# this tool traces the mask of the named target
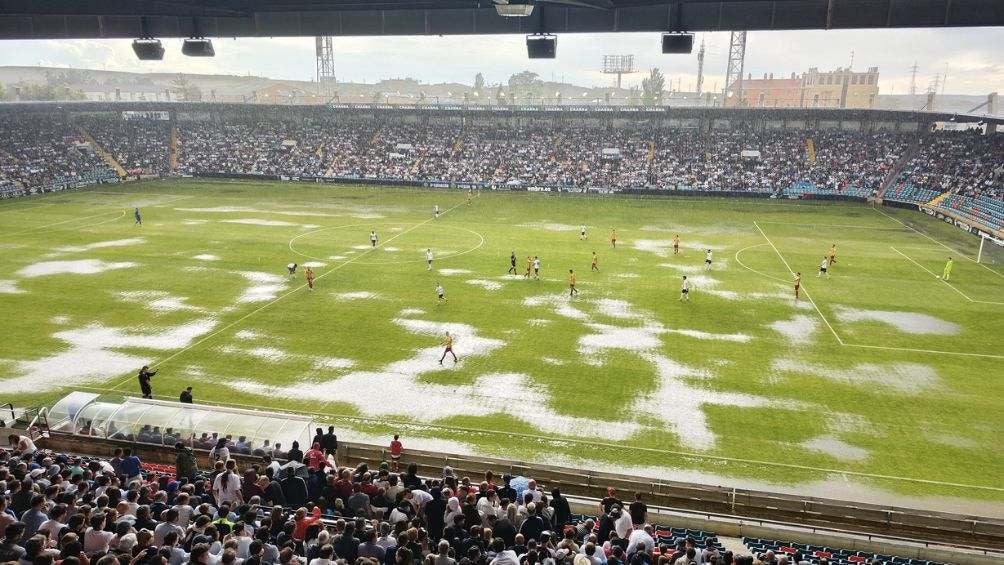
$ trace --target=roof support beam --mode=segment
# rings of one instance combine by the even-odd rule
[[[149,21],[149,33],[157,37],[187,37],[197,25],[207,37],[459,35],[482,34],[655,32],[674,27],[691,32],[749,30],[1004,26],[1004,0],[951,0],[916,2],[912,0],[649,0],[575,0],[575,5],[557,1],[541,2],[530,18],[505,18],[498,16],[491,0],[449,0],[354,2],[339,0],[223,0],[216,2],[153,0],[49,0],[43,3],[26,0],[0,0],[0,39],[115,38],[139,37],[142,17]]]

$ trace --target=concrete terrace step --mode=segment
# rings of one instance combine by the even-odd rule
[[[950,196],[950,192],[943,192],[927,203],[928,206],[935,207],[940,205],[944,200]]]
[[[82,127],[78,127],[79,131],[84,138],[90,143],[100,158],[110,167],[114,170],[119,177],[126,177],[126,172],[119,162],[114,157],[111,153],[104,149],[88,131]]]

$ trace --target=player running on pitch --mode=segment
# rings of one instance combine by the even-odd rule
[[[437,295],[437,300],[440,305],[446,302],[445,291],[441,283],[437,283],[435,290]]]
[[[378,237],[376,232],[373,228],[370,233],[370,235],[371,247],[375,248],[377,244],[378,240]]]
[[[837,247],[835,243],[833,243],[827,254],[829,261],[830,265],[836,264],[837,260]]]
[[[292,278],[295,274],[296,270],[298,266],[297,263],[293,262],[295,263],[289,263],[286,267],[288,272],[288,276]]]
[[[472,201],[473,197],[473,188],[468,188],[467,195],[467,205],[470,205]]]
[[[438,204],[434,205],[434,218],[438,219],[438,218],[440,214],[440,209]]]
[[[540,269],[541,263],[538,257],[534,255],[533,262],[533,270],[534,278],[538,280],[540,279],[539,273]]]
[[[308,287],[309,290],[312,291],[314,290],[314,277],[315,279],[314,273],[311,267],[306,267],[304,272]]]
[[[459,361],[453,350],[454,339],[449,332],[446,332],[444,340],[442,344],[444,347],[444,351],[439,363],[441,366],[443,363],[443,359],[444,361],[447,354],[453,355],[452,356],[455,364]]]
[[[528,255],[527,258],[527,263],[524,278],[529,278],[531,274],[532,271],[533,261],[532,257]]]
[[[794,283],[794,291],[795,299],[798,300],[799,298],[799,294],[801,282],[801,273],[797,272],[795,276]]]
[[[431,248],[427,248],[425,255],[426,255],[427,265],[427,270],[430,271],[432,270],[432,265],[434,257],[433,253],[431,252]]]
[[[706,271],[711,271],[712,265],[713,253],[711,249],[706,249],[705,268]]]
[[[597,272],[599,271],[598,266],[598,259],[597,255],[595,251],[593,251],[592,256],[591,267],[591,271],[593,272]]]
[[[954,265],[954,261],[952,257],[948,257],[948,259],[943,269],[942,280],[949,281]]]
[[[135,225],[143,226],[142,225],[142,217],[140,211],[138,207],[137,206],[134,210]]]
[[[578,291],[576,288],[576,277],[573,270],[569,268],[569,286],[570,292],[569,296],[577,295]]]
[[[617,234],[616,229],[612,228],[611,229],[611,237],[610,235],[612,247],[616,248],[617,238]]]
[[[580,240],[587,240],[588,238],[587,232],[587,228],[585,224],[580,225]]]
[[[674,255],[679,254],[680,236],[677,234],[673,237],[672,241],[673,247],[673,251]]]
[[[819,267],[819,271],[817,274],[817,278],[820,277],[825,276],[829,278],[828,268],[830,263],[828,257],[824,257],[821,262]]]
[[[510,267],[506,274],[518,275],[516,266],[517,264],[517,257],[514,250],[512,250],[510,258]]]
[[[680,301],[689,301],[689,289],[690,283],[685,274],[682,279],[681,292]]]

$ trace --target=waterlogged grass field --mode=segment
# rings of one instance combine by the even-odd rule
[[[159,371],[153,381],[155,396],[171,400],[191,384],[197,401],[314,413],[319,422],[336,424],[343,438],[384,444],[389,433],[402,433],[406,445],[694,480],[905,503],[954,499],[979,511],[1004,501],[1004,347],[1004,272],[999,265],[975,263],[976,239],[918,213],[852,204],[485,193],[470,200],[461,192],[189,180],[106,187],[0,203],[0,305],[5,319],[0,351],[1,398],[26,406],[51,402],[73,389],[138,396],[135,372],[147,362]],[[819,262],[834,243],[839,257],[828,278],[816,278]],[[446,331],[453,334],[459,363],[439,360]],[[541,258],[540,279],[524,278],[528,255]],[[803,273],[801,300],[793,299],[792,270]],[[956,260],[949,283],[938,280],[948,255]],[[579,295],[568,298],[569,268],[577,273]],[[679,301],[682,276],[691,280],[690,301]],[[305,288],[305,264],[315,271],[315,289]],[[517,276],[508,275],[510,252],[517,254]],[[712,269],[704,271],[705,250],[713,250]],[[672,253],[673,235],[681,236],[680,254]],[[446,302],[436,300],[437,282],[445,288]],[[597,252],[599,272],[590,271],[592,251]],[[137,205],[143,214],[142,227],[132,220]],[[300,264],[295,277],[285,273],[290,262]],[[425,261],[427,248],[435,254],[431,271]]]

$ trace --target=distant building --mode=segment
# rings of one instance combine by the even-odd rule
[[[844,67],[830,72],[821,72],[816,68],[810,68],[808,73],[802,74],[802,96],[801,107],[868,109],[874,107],[875,100],[879,92],[878,83],[879,67],[870,67],[867,71],[859,72]]]
[[[742,87],[743,91],[743,105],[747,107],[772,108],[781,108],[798,107],[802,104],[801,89],[802,82],[793,72],[789,78],[776,78],[772,74],[764,74],[762,79],[754,79],[750,77],[743,81]],[[735,105],[734,101],[730,100],[729,106]]]
[[[747,107],[772,108],[804,107],[813,108],[844,108],[863,109],[874,108],[879,91],[878,84],[878,67],[872,67],[865,71],[860,72],[842,68],[829,72],[821,72],[816,68],[811,68],[799,78],[793,73],[787,78],[774,78],[773,74],[765,74],[762,79],[754,79],[750,76],[743,80],[741,104]],[[729,106],[738,105],[734,99],[730,99]],[[730,90],[735,91],[737,86],[733,84]]]

